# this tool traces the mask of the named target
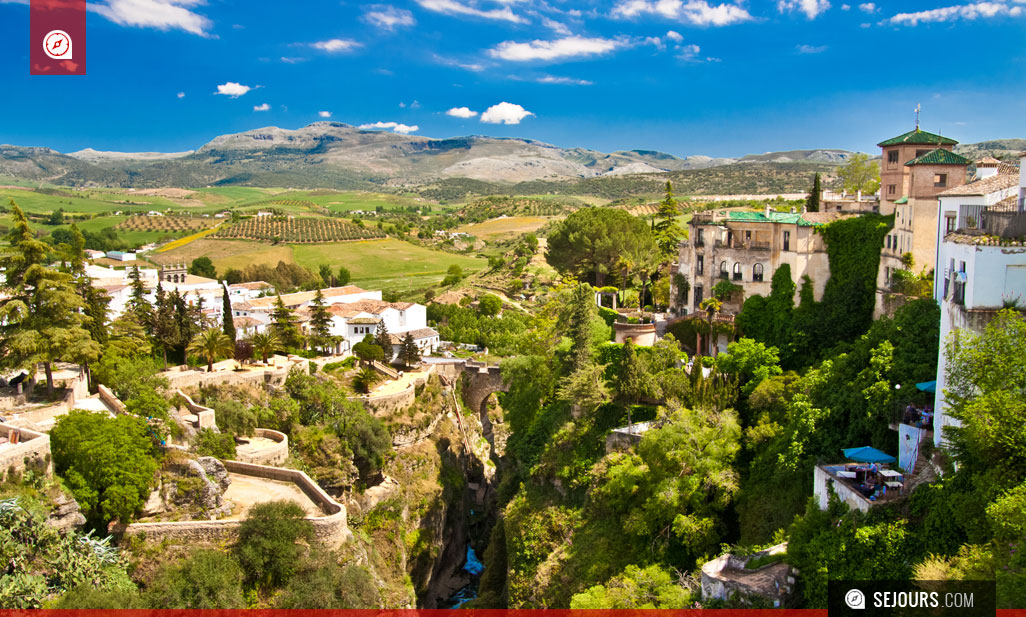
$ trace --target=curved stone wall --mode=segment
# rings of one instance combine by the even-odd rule
[[[288,457],[288,437],[283,433],[271,429],[255,428],[253,437],[264,438],[276,443],[272,446],[267,447],[251,452],[240,451],[239,448],[245,451],[245,446],[240,446],[237,450],[236,461],[261,465],[277,465],[283,463]]]
[[[305,518],[313,524],[315,539],[334,549],[351,538],[352,533],[348,528],[346,508],[331,497],[303,472],[299,471],[236,461],[223,461],[226,469],[232,473],[294,483],[324,512],[324,516]],[[241,520],[224,520],[220,521],[191,521],[148,523],[136,523],[126,526],[116,526],[111,530],[121,536],[138,536],[150,541],[172,540],[205,543],[233,541],[237,536]]]

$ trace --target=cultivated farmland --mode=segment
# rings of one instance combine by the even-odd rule
[[[211,228],[217,224],[220,220],[200,217],[180,216],[171,215],[161,216],[133,215],[114,227],[119,231],[148,231],[176,233],[186,231],[193,232]]]
[[[225,225],[213,235],[218,238],[235,239],[247,239],[263,241],[293,243],[297,244],[342,242],[356,240],[379,238],[385,236],[380,230],[362,227],[339,219],[316,217],[299,217],[293,218],[264,216],[244,220],[234,224]]]

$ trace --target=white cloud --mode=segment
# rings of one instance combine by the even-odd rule
[[[264,103],[253,107],[253,111],[258,112],[265,111],[269,111],[270,107],[268,103]]]
[[[365,130],[384,129],[389,129],[396,133],[403,134],[408,134],[419,130],[419,126],[413,124],[412,126],[394,122],[380,122],[360,125],[358,128]]]
[[[848,4],[842,4],[840,8],[843,11],[849,11],[851,8],[852,7]]]
[[[411,102],[413,103],[408,104],[404,102],[401,102],[397,105],[401,108],[409,107],[411,109],[418,109],[422,106],[417,99]]]
[[[884,21],[897,25],[906,25],[915,26],[921,23],[944,22],[960,20],[974,20],[978,18],[989,18],[997,16],[1019,16],[1024,14],[1023,8],[1017,6],[1013,7],[1002,3],[992,2],[979,2],[966,5],[946,7],[910,13],[900,13]]]
[[[863,3],[858,5],[858,8],[862,11],[866,13],[870,13],[871,14],[877,12],[878,8],[875,3],[869,2],[871,3]]]
[[[778,9],[781,13],[788,11],[798,11],[805,14],[810,19],[814,19],[829,9],[831,5],[828,0],[779,0],[777,5]]]
[[[545,75],[535,80],[539,83],[546,84],[571,85],[593,85],[593,81],[568,77],[560,76]]]
[[[185,92],[178,92],[177,94],[177,98],[181,99],[185,98],[186,95]]]
[[[699,26],[722,26],[749,21],[753,19],[746,9],[736,4],[725,4],[712,5],[706,0],[623,0],[611,11],[614,17],[632,18],[644,14],[653,14]]]
[[[699,46],[694,44],[684,45],[677,48],[679,51],[677,57],[683,60],[691,62],[700,62],[701,60],[698,56],[701,50]]]
[[[393,31],[401,27],[408,27],[416,24],[413,14],[409,10],[397,8],[389,5],[372,5],[362,18],[365,22],[385,30]]]
[[[670,29],[665,35],[666,38],[678,43],[682,42],[684,37],[679,33]]]
[[[106,0],[105,4],[88,4],[89,9],[113,22],[123,26],[154,28],[165,31],[173,29],[178,29],[201,36],[208,36],[212,23],[208,18],[193,12],[189,8],[204,4],[203,0]]]
[[[464,62],[435,54],[433,58],[436,63],[447,66],[455,67],[475,72],[479,72],[484,70],[488,67],[480,63]]]
[[[452,0],[416,0],[421,7],[435,12],[452,15],[463,15],[510,22],[515,23],[526,23],[525,19],[515,14],[508,6],[498,9],[484,10]]]
[[[281,61],[285,63],[292,64],[296,64],[304,62],[308,59],[299,57],[281,57]]]
[[[324,118],[329,118],[332,116],[332,112],[328,111],[319,111],[318,113],[319,117]]]
[[[597,38],[586,38],[578,36],[572,36],[552,41],[538,40],[525,43],[518,43],[511,41],[505,41],[487,53],[493,57],[511,61],[554,60],[565,58],[599,55],[607,53],[626,44],[620,40]]]
[[[445,111],[446,115],[459,118],[471,118],[477,116],[478,112],[472,110],[467,107],[455,107]]]
[[[521,105],[506,102],[502,102],[488,108],[485,112],[481,114],[481,122],[493,124],[518,124],[525,118],[534,114],[524,109]]]
[[[827,46],[815,46],[803,44],[796,46],[798,53],[803,54],[817,54],[826,51]]]
[[[560,35],[568,36],[572,34],[571,30],[565,24],[546,17],[542,17],[542,25]]]
[[[310,45],[317,49],[331,53],[337,53],[350,51],[363,45],[353,40],[343,39],[332,39],[313,43]]]
[[[215,94],[228,96],[232,98],[237,98],[249,92],[253,88],[236,82],[227,82],[217,86],[217,91]]]

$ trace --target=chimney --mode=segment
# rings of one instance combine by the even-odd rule
[[[771,208],[768,202],[765,205],[764,209],[764,213],[767,218],[769,218],[771,210]]]
[[[997,175],[1000,162],[992,157],[988,157],[975,162],[976,170],[975,180],[981,180],[992,177]]]

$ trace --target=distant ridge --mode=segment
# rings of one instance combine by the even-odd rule
[[[440,182],[462,180],[511,185],[528,183],[565,182],[675,174],[689,171],[739,168],[757,165],[797,166],[795,171],[817,165],[829,169],[847,160],[853,153],[837,149],[795,150],[716,158],[700,155],[681,157],[653,150],[635,149],[605,153],[582,148],[563,148],[532,139],[492,137],[477,135],[437,138],[360,129],[345,123],[323,121],[295,129],[265,127],[216,137],[193,151],[170,153],[149,152],[133,153],[100,151],[88,148],[66,155],[48,148],[0,145],[0,176],[74,186],[103,186],[143,188],[224,185],[282,186],[373,189],[385,186],[422,186]],[[956,150],[970,157],[976,153],[1002,157],[1026,148],[1026,139],[1011,139],[959,145]]]

